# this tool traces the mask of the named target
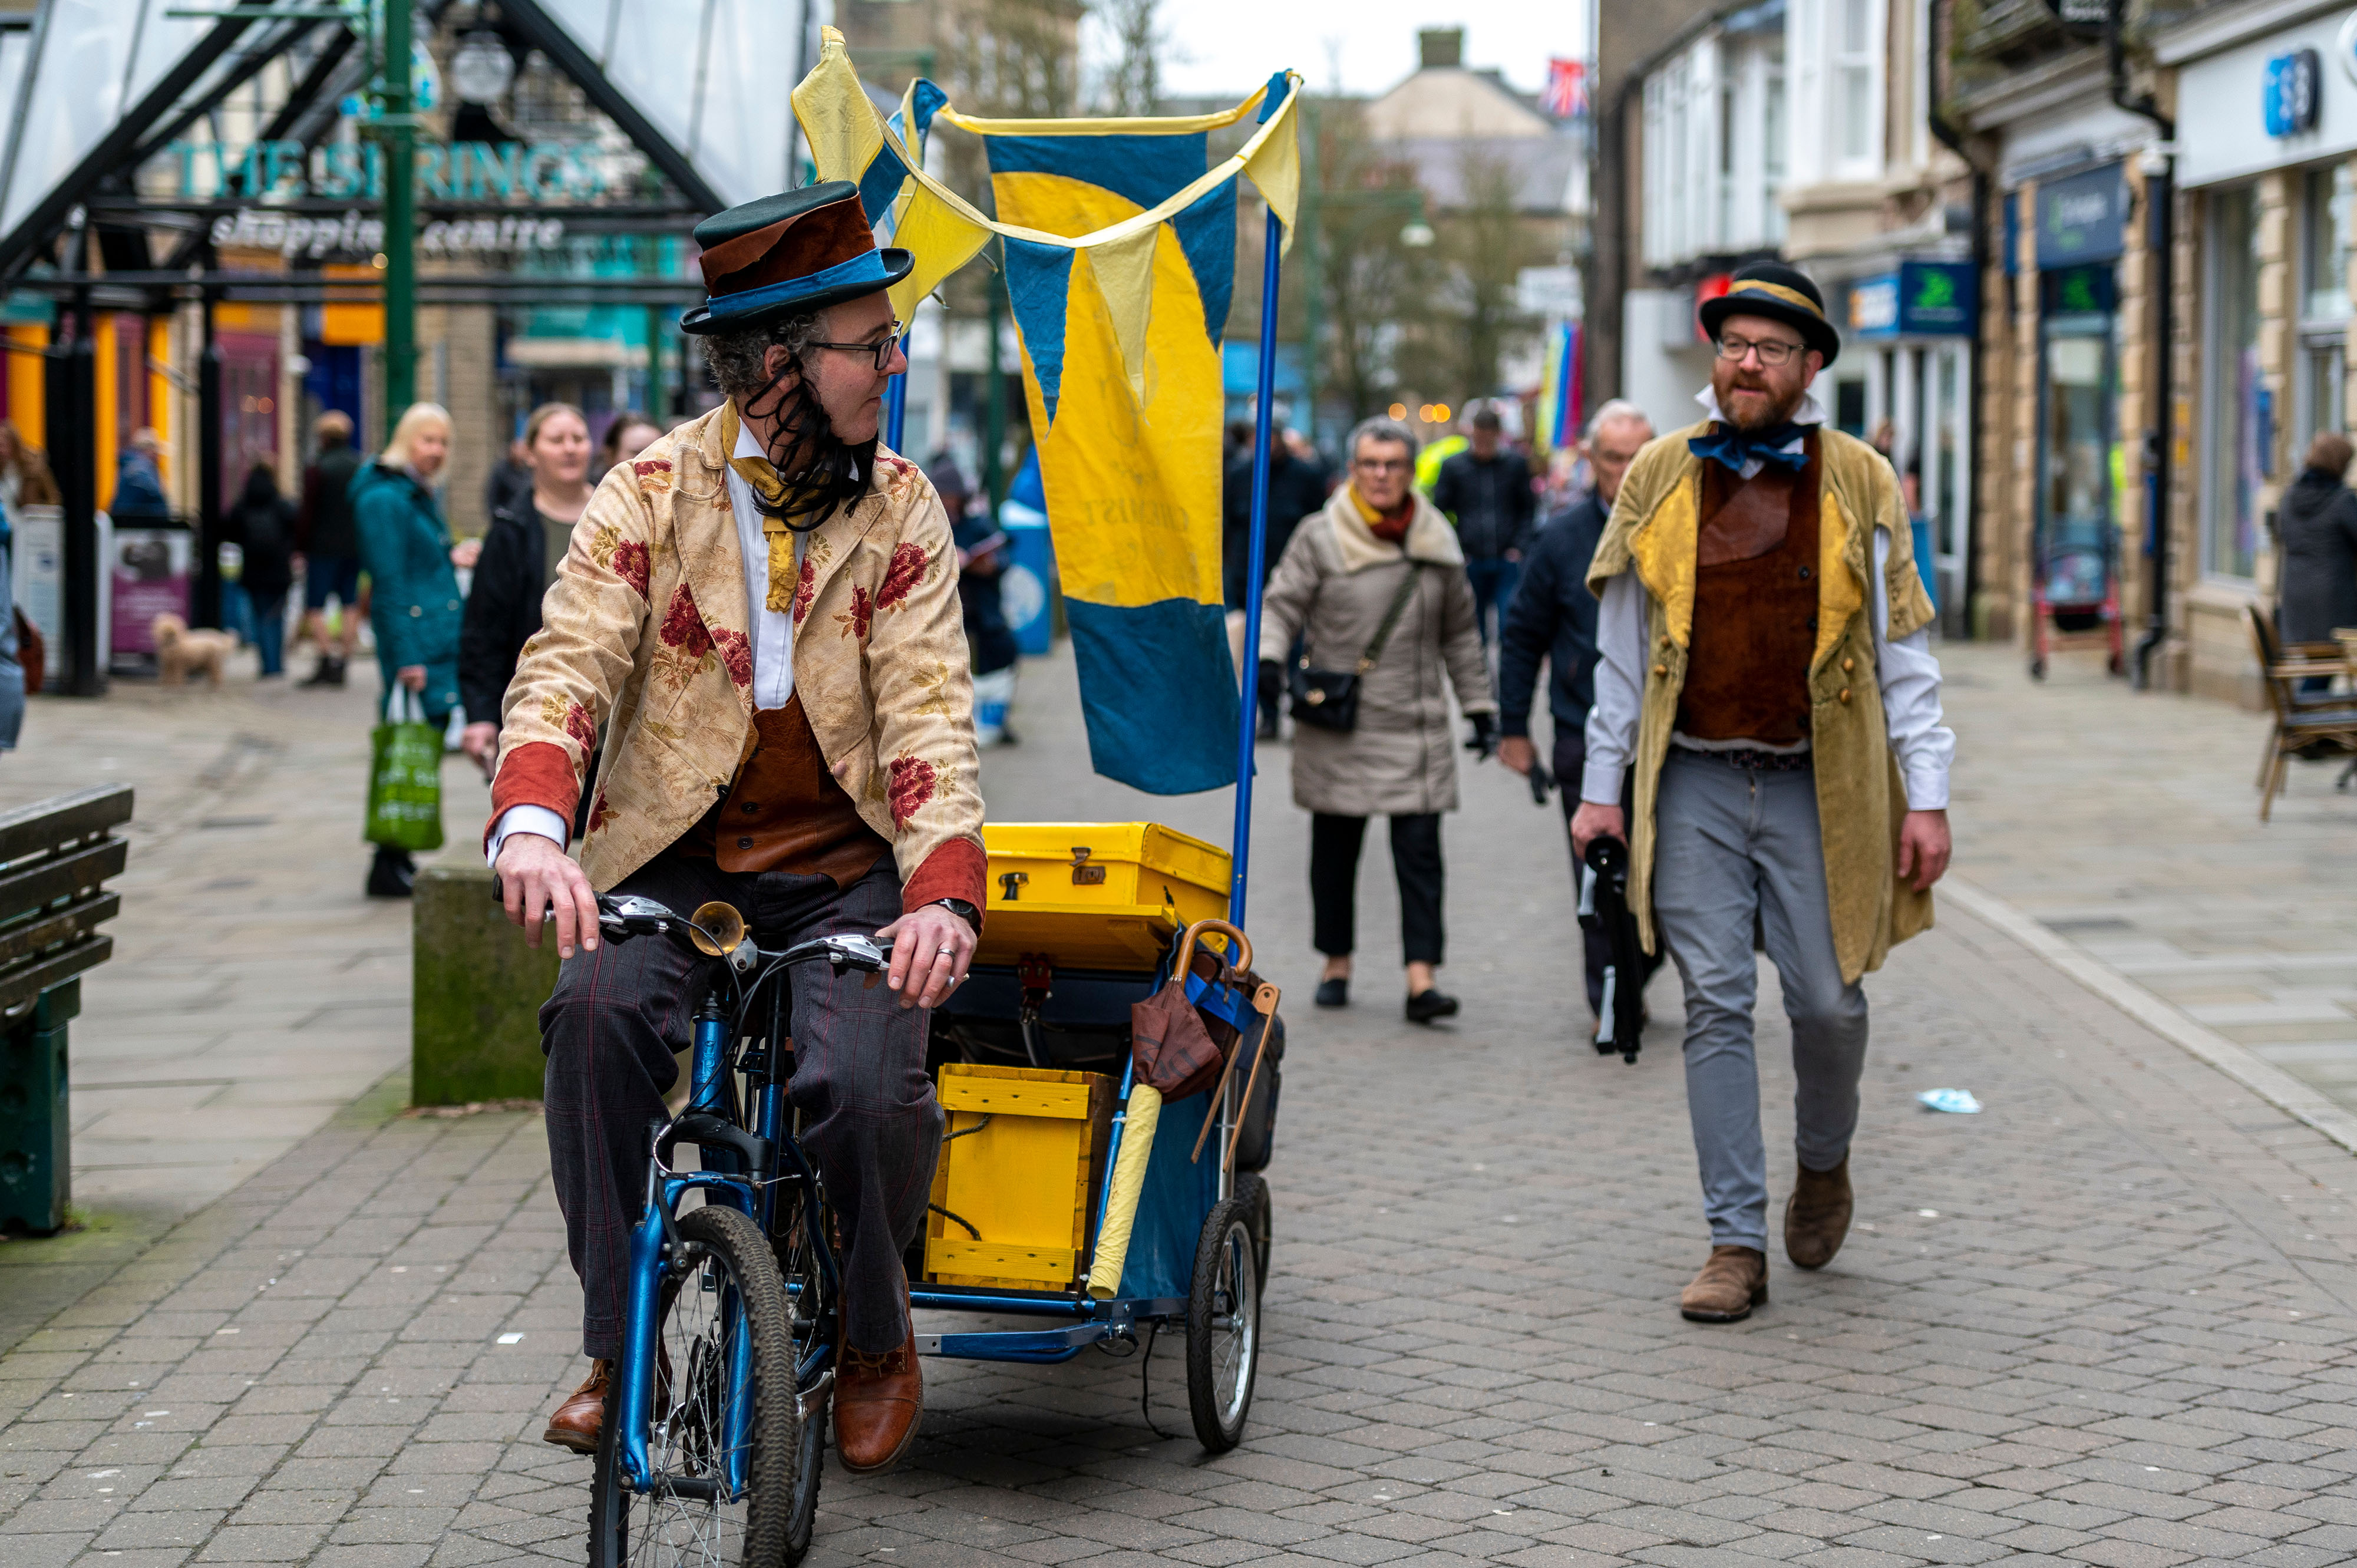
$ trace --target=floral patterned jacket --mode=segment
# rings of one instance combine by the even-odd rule
[[[716,412],[675,429],[606,475],[575,529],[569,551],[544,600],[543,629],[525,644],[505,697],[491,823],[514,804],[537,804],[573,818],[600,725],[608,735],[578,860],[595,887],[608,891],[684,834],[726,791],[748,748],[754,703],[748,605]],[[934,489],[915,465],[879,446],[868,494],[820,526],[807,541],[792,609],[794,682],[822,754],[867,823],[892,843],[909,909],[950,896],[984,907],[986,884],[967,648],[963,635],[952,529]]]

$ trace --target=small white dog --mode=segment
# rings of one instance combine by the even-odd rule
[[[157,615],[151,623],[151,634],[156,646],[161,683],[169,686],[185,685],[191,671],[202,671],[215,689],[221,685],[226,660],[237,646],[233,635],[217,630],[191,630],[180,616],[166,613]]]

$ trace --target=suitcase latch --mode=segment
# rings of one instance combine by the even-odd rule
[[[1028,875],[1020,871],[1009,871],[997,876],[1002,888],[1004,902],[1010,904],[1018,900],[1018,887],[1028,884]]]
[[[1103,886],[1106,880],[1106,869],[1103,865],[1087,865],[1092,850],[1089,846],[1074,846],[1072,850],[1071,880],[1073,886]]]

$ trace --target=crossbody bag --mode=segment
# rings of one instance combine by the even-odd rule
[[[1418,585],[1425,563],[1413,562],[1376,632],[1351,671],[1343,671],[1312,669],[1306,650],[1289,672],[1290,712],[1297,722],[1342,734],[1354,730],[1362,677],[1374,666]]]

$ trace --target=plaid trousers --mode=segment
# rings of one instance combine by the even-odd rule
[[[708,961],[668,937],[644,936],[575,952],[540,1015],[547,1063],[544,1095],[554,1182],[584,1295],[583,1351],[604,1359],[619,1354],[627,1293],[630,1230],[641,1216],[651,1137],[691,1040],[691,1018],[711,978]],[[838,976],[823,964],[799,966],[792,978],[795,1065],[789,1095],[802,1117],[801,1143],[818,1168],[842,1228],[847,1337],[852,1348],[879,1353],[899,1346],[905,1332],[900,1253],[921,1229],[944,1122],[926,1070],[928,1013],[899,1005],[898,993],[853,970]],[[773,950],[828,934],[873,933],[900,915],[900,886],[889,856],[845,890],[825,876],[724,873],[711,862],[664,853],[613,891],[652,898],[684,915],[715,898],[738,908],[760,945]]]

